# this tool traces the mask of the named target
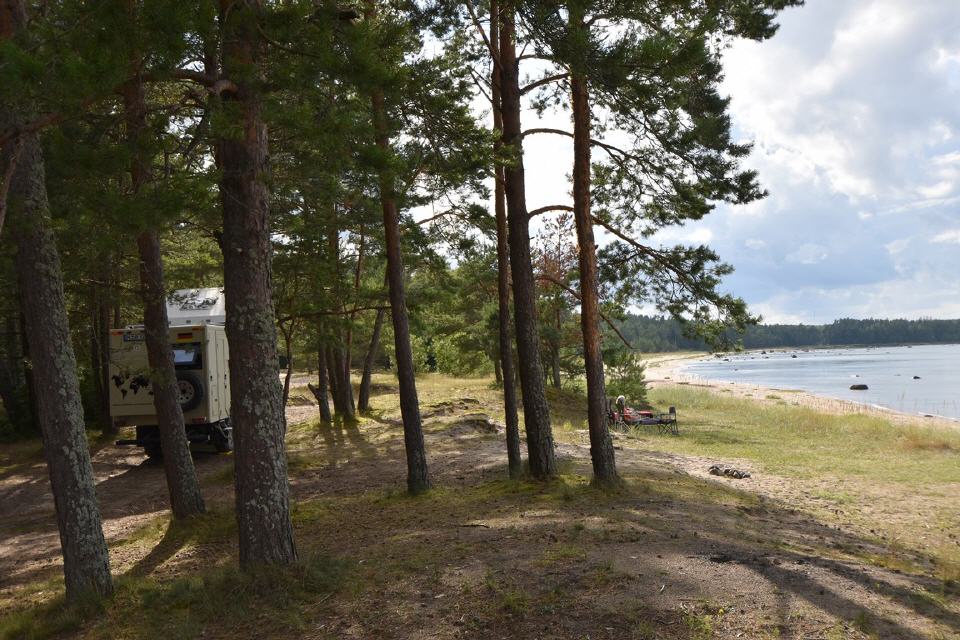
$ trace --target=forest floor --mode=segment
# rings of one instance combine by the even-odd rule
[[[0,638],[57,636],[91,638],[565,638],[575,639],[731,638],[960,638],[960,432],[934,425],[890,421],[885,416],[846,414],[793,405],[782,397],[744,398],[659,377],[649,397],[656,407],[678,406],[680,436],[634,431],[614,435],[623,489],[607,494],[591,487],[584,399],[575,392],[552,392],[550,399],[562,476],[550,484],[507,480],[501,419],[503,398],[488,380],[424,376],[417,379],[434,490],[416,498],[406,496],[402,430],[394,378],[379,374],[374,381],[373,414],[354,425],[321,426],[303,376],[296,377],[288,411],[288,444],[293,517],[302,564],[295,572],[237,573],[230,455],[195,455],[210,514],[186,523],[170,523],[162,468],[135,450],[95,439],[91,445],[117,593],[102,606],[63,609],[58,539],[46,474],[37,441],[0,448]],[[739,480],[708,475],[715,462],[748,470],[753,476]]]

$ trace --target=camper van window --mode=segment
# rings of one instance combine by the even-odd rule
[[[177,368],[198,368],[202,366],[201,355],[201,346],[198,342],[193,344],[178,344],[173,346],[174,363]]]

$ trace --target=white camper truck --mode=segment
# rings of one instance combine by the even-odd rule
[[[170,324],[170,342],[174,357],[179,397],[188,438],[191,443],[209,443],[219,452],[231,451],[233,447],[232,427],[230,423],[230,386],[228,364],[229,354],[224,325],[225,317],[223,293],[220,288],[178,290],[168,301],[167,307]],[[117,444],[142,446],[149,457],[156,457],[162,454],[152,391],[149,379],[149,368],[142,324],[110,332],[110,394],[111,416],[116,426],[136,426],[136,440],[118,440]]]

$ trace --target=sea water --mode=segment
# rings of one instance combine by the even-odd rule
[[[782,389],[795,389],[833,398],[877,405],[906,413],[935,415],[960,420],[960,345],[916,345],[892,347],[797,349],[755,351],[709,358],[691,363],[684,367],[684,373],[707,379],[743,383]],[[866,384],[869,390],[861,391],[851,390],[850,385]]]

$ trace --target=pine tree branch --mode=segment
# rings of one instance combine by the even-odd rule
[[[9,128],[0,134],[0,150],[12,141],[16,140],[21,134],[34,133],[46,127],[63,122],[69,117],[67,113],[61,112],[48,112],[25,124]],[[80,109],[84,109],[97,100],[95,99],[88,99],[81,102]]]
[[[531,217],[554,211],[563,211],[574,212],[573,207],[566,205],[547,205],[549,206],[540,207],[528,212],[528,216]]]
[[[582,300],[580,294],[560,280],[548,274],[538,274],[537,279],[549,282],[561,288],[578,300]],[[605,322],[617,335],[627,348],[634,350],[632,345],[610,319],[601,311],[599,311],[600,316]]]
[[[600,140],[594,139],[590,140],[591,145],[601,148],[616,160],[621,162],[626,159],[633,159],[641,161],[635,154]],[[573,138],[573,133],[561,129],[549,128],[532,128],[522,132],[521,136],[525,136],[535,134],[541,134],[545,133],[559,135],[566,137]]]
[[[475,85],[482,95],[493,105],[493,98],[491,94],[485,89],[483,79],[471,68],[467,68],[472,78]]]
[[[524,95],[537,88],[555,82],[567,79],[570,75],[567,73],[562,73],[560,74],[556,74],[544,77],[521,88],[520,94]]]
[[[465,0],[465,5],[476,29],[480,35],[488,50],[491,56],[493,63],[497,69],[501,69],[499,54],[493,46],[479,19],[472,0]]]
[[[666,270],[674,274],[679,282],[690,291],[695,291],[697,287],[689,278],[688,274],[683,270],[676,267],[676,265],[666,258],[663,252],[641,244],[613,227],[605,221],[595,216],[591,216],[594,223],[600,226],[627,244],[633,247],[639,254],[651,259]]]
[[[377,305],[371,306],[356,307],[351,309],[316,311],[302,313],[300,314],[292,314],[277,318],[277,322],[288,322],[295,319],[318,318],[328,316],[346,316],[360,311],[373,310],[389,310],[391,305]]]
[[[189,80],[208,88],[210,92],[218,95],[226,92],[235,93],[239,91],[239,87],[231,80],[217,77],[201,72],[188,69],[175,69],[167,73],[149,73],[143,75],[143,82],[156,82],[168,80]],[[47,127],[59,124],[76,114],[72,112],[57,111],[43,114],[29,122],[0,132],[0,148],[4,147],[22,134],[37,132]],[[77,114],[107,96],[94,96],[83,99],[76,107]],[[119,93],[118,86],[112,93]]]

